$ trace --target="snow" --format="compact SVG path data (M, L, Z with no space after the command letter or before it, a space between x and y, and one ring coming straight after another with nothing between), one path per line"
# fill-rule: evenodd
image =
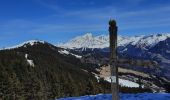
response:
M68 54L66 55L71 54L66 50L62 50L58 52L62 54Z
M35 66L33 62L33 60L29 60L28 58L28 54L25 54L25 58L26 58L28 64L33 67Z
M82 48L82 50L86 50L86 48L93 48L91 49L98 48L105 48L109 47L109 35L105 35L93 36L93 34L92 33L88 33L82 36L78 36L65 43L63 43L56 46L58 46L64 48L68 48L72 49L77 48ZM128 36L130 37L124 36L118 36L118 46L126 46L130 44L133 45L140 47L139 46L145 49L148 47L152 47L158 43L159 42L165 40L165 39L170 38L170 33L163 33L161 34L148 35L134 36ZM26 44L28 44L32 46L39 42L41 43L45 43L44 41L36 40L29 40L31 41L27 41L15 46L10 47L2 49L1 50L7 49L11 49L16 48L23 46L26 47L25 43ZM126 51L128 49L124 49L122 52ZM77 57L79 57L78 55Z
M87 48L105 48L109 47L109 35L105 35L93 36L92 33L88 33L82 36L78 36L75 38L74 38L66 43L58 45L59 46L64 48L68 48L72 49L77 48L83 48L84 51ZM127 46L129 44L142 47L145 49L148 47L152 47L158 43L159 42L164 40L168 38L170 38L170 33L164 33L160 34L148 35L135 36L131 36L127 37L123 36L118 36L118 46ZM126 52L126 49L125 50Z
M119 79L119 83L121 86L130 87L139 87L139 84L136 83L128 80L123 79Z
M88 33L82 36L79 36L69 41L68 43L59 45L61 47L62 47L66 48L64 47L68 48L66 47L71 48L84 48L82 49L91 48L101 48L105 47L109 45L108 42L109 44L108 36L104 36L104 35L94 37L91 33Z
M71 53L69 51L65 50L64 50L57 51L61 54L64 54L69 55L70 54L74 56L75 56L75 57L80 59L82 56Z
M77 58L82 58L82 56L74 54L71 53L71 55L75 56Z
M157 93L140 93L138 94L120 94L120 100L170 100L170 94L166 93L161 93L155 94ZM56 99L59 100L112 100L112 95L110 94L100 94L96 95L92 95L77 97L72 97L66 98Z
M45 42L46 41L34 40L31 40L24 42L18 45L12 46L13 47L8 47L1 50L11 49L18 48L23 46L26 47L25 43L26 44L28 44L32 46L39 42L44 44Z
M139 87L139 84L131 81L119 78L119 84L124 87ZM105 77L104 79L109 82L111 82L111 81L110 77Z

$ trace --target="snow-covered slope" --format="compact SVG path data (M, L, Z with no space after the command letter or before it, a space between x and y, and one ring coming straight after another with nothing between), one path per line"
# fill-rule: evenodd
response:
M71 40L66 43L59 45L61 47L74 49L72 48L104 48L109 47L109 36L107 35L94 36L90 33L88 33L82 36L79 36ZM162 33L162 34L146 35L136 36L126 37L122 36L118 36L118 46L125 46L129 44L141 47L142 46L144 48L152 47L157 44L157 43L166 39L169 37L170 39L170 33Z
M137 87L135 88L139 87L139 84L131 81L119 78L119 85L121 85L123 87ZM107 81L110 82L111 82L111 81L110 77L103 78Z
M140 93L142 94L120 94L120 100L170 100L170 94L164 94L166 93L160 94L145 93ZM112 95L110 94L100 94L96 95L92 95L79 97L74 97L66 98L56 99L59 100L112 100Z
M77 58L81 58L82 56L71 53L69 51L65 50L61 50L57 51L61 54L63 54L70 55L68 54L75 56Z

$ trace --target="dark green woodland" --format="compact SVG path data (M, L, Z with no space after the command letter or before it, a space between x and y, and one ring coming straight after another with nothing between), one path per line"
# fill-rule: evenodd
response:
M87 72L83 70L88 70L86 65L81 63L80 60L75 57L71 55L63 55L58 52L59 48L56 47L47 43L44 44L40 43L36 43L38 44L32 46L29 44L24 44L26 45L15 49L5 50L1 50L0 53L0 97L4 100L44 100L57 98L61 97L85 95L90 94L95 94L105 92L107 91L99 84L94 76L90 72L90 71ZM25 57L26 54L28 54L28 58L32 60L35 65L36 66L30 66L27 61Z

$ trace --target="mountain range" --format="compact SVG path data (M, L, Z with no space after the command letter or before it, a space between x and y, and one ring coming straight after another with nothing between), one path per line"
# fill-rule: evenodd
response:
M169 87L170 81L170 73L169 75L170 69L170 51L169 53L170 47L170 33L164 33L160 34L145 35L137 36L129 36L131 37L123 36L118 36L118 45L117 49L118 55L119 75L120 73L119 77L123 78L126 77L125 79L131 79L131 81L136 82L135 78L137 78L141 77L144 85L145 84L146 87L148 83L151 84L150 88L154 86L153 91L155 91L159 90L162 86ZM94 68L102 75L98 75L101 76L108 77L108 72L111 72L110 71L107 66L109 62L110 51L109 46L109 36L107 35L94 36L90 33L84 34L86 35L76 37L65 43L58 45L63 48L64 48L71 53L81 56L81 61L87 63L91 63L95 64L99 66L99 68ZM127 73L131 75L127 77ZM147 79L143 76L148 76ZM162 85L158 84L160 83L164 83ZM160 88L156 89L155 86ZM164 85L167 84L169 85Z
M0 98L6 96L10 97L7 99L32 99L34 98L39 99L41 98L48 99L61 97L74 96L102 93L109 93L110 90L109 75L110 70L108 66L110 53L108 45L108 36L103 35L99 36L94 36L88 33L82 36L79 36L73 39L66 43L62 44L56 46L45 41L31 40L20 44L16 46L10 47L0 50L0 82L4 85L0 85ZM125 37L119 36L118 41L119 71L119 75L121 86L121 92L135 93L142 92L169 92L169 87L170 83L169 78L169 69L170 71L169 62L170 58L169 54L170 46L170 34L159 34L155 35L143 36ZM136 85L134 87L130 85Z
M161 70L161 72L158 71L154 73L157 74L170 78L170 73L169 75L170 67L170 33L163 33L161 34L146 35L136 36L127 37L123 36L118 36L118 45L117 49L119 57L120 58L136 59L151 60L156 62L160 64L159 65ZM92 52L90 53L94 55L96 53L98 56L101 55L100 58L109 58L109 36L107 35L94 36L90 33L84 34L86 35L76 37L65 43L59 45L60 47L77 51L77 54L82 55L81 52L87 53L85 54Z
M105 48L109 47L109 36L107 35L103 35L95 36L94 37L92 33L88 33L82 36L78 36L63 44L61 44L58 46L69 48ZM135 36L128 36L130 37L124 36L118 36L118 46L123 46L132 45L136 46L143 47L143 49L147 49L152 47L154 46L161 41L163 41L167 39L168 38L170 38L170 33L166 33L162 34L147 35Z

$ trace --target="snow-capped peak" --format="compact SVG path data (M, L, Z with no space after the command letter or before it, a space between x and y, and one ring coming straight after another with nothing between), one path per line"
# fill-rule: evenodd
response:
M74 49L72 48L104 48L109 47L109 35L104 35L94 36L90 33L88 33L82 36L79 36L75 38L64 44L58 45L61 47ZM144 48L151 47L155 45L159 42L164 40L168 38L170 38L170 33L164 33L162 34L145 35L137 36L132 36L128 37L122 36L118 36L118 46L125 46L129 44L142 47Z
M143 45L151 47L157 44L158 42L166 40L168 38L170 38L170 34L157 34L153 35L143 36L143 38L142 38L138 41L138 45Z
M93 37L92 33L86 33L86 34L82 36L85 38L92 38Z
M27 41L19 45L30 44L32 46L35 44L39 43L43 43L44 45L45 41L37 40L30 40L28 41Z
M82 36L78 36L75 38L64 44L60 45L61 47L72 48L102 48L108 45L108 36L103 35L99 36L96 36L96 37L91 34L92 33L88 33Z
M33 46L35 44L39 43L43 43L44 45L45 41L37 40L30 40L25 42L24 42L18 45L17 45L10 47L4 48L7 49L11 49L18 48L23 46L26 47L24 46L29 45Z

